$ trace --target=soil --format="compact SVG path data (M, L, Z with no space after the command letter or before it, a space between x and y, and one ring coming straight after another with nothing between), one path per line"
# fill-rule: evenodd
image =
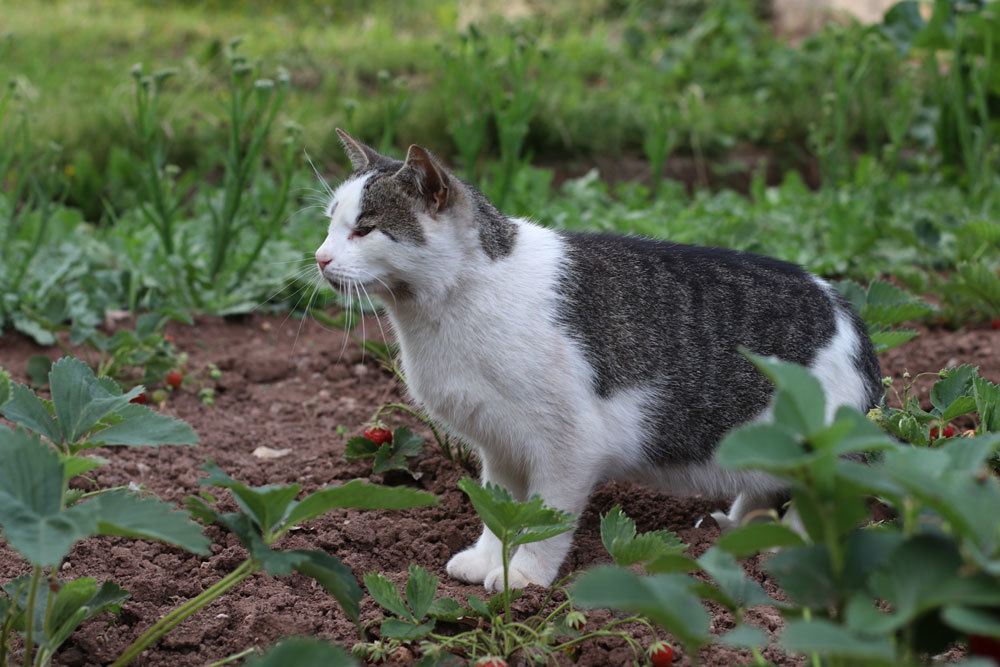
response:
M202 439L198 447L122 448L98 452L112 461L94 475L97 485L108 487L134 482L173 504L197 491L201 463L210 458L235 478L254 484L300 482L307 490L360 477L383 483L366 462L345 462L343 455L347 435L358 433L379 403L403 398L395 381L341 331L329 331L314 322L299 322L271 316L255 316L238 320L199 318L194 326L171 328L178 348L189 353L188 382L162 409L191 423ZM285 537L279 547L323 549L339 556L359 575L378 570L398 583L404 581L409 563L424 565L442 580L439 592L463 600L481 589L449 580L443 567L450 556L476 539L480 524L456 481L470 472L444 458L430 442L415 466L420 486L440 496L440 506L403 512L334 512ZM214 527L207 530L214 543L211 557L196 557L164 545L117 538L94 538L76 545L64 565L63 577L92 576L117 582L132 594L118 617L104 616L82 625L57 656L57 665L105 665L158 617L213 584L242 561L245 553L233 537ZM264 647L288 635L320 635L350 648L357 639L356 631L333 600L311 580L298 575L279 579L257 574L191 618L137 660L138 665L181 667L203 665L253 646ZM696 556L713 544L719 533L712 520L694 526L720 503L698 498L678 499L626 483L610 483L597 490L585 514L563 573L609 561L599 540L599 515L619 503L642 531L666 527L677 532ZM961 362L979 364L987 378L1000 380L1000 331L979 328L954 332L924 329L915 341L883 357L884 373L899 377L905 368L915 373ZM560 663L587 665L626 664L632 657L622 640L602 639L583 644L577 655L560 657ZM24 382L27 358L36 354L58 355L54 349L40 349L16 333L0 337L0 364ZM213 362L223 370L214 407L204 406L197 397L198 371ZM719 646L703 650L701 664L728 665L751 661L751 654ZM28 572L23 560L0 543L0 584ZM774 636L782 621L773 609L761 608L748 613L748 620ZM524 614L536 612L545 594L533 587L515 605ZM763 573L757 559L749 559L745 569L771 593L781 595ZM711 608L715 632L732 627L732 619L720 608ZM252 452L261 446L292 451L280 459L259 459ZM367 597L362 604L363 621L374 622L380 617L374 602ZM778 665L801 664L770 647L763 656ZM651 640L650 632L638 625L634 633L644 645ZM591 624L610 617L607 612L588 613Z

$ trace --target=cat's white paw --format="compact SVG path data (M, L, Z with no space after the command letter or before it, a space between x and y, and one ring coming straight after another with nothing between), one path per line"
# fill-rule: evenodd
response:
M494 550L481 548L473 546L453 556L446 565L446 571L450 577L470 583L483 583L489 574L498 567L501 561L500 556Z
M727 513L720 511L715 511L710 515L716 522L719 526L722 533L729 532L735 528L739 527L740 523L732 519Z
M543 564L530 552L522 548L512 559L509 567L508 582L511 589L523 588L532 584L544 587L548 587L556 577L558 565L554 568ZM487 591L494 592L502 591L504 584L502 564L493 570L485 577L484 586Z
M547 583L531 576L531 575L511 565L509 569L509 585L511 589L517 589L524 588L531 584L535 584L546 587ZM503 571L502 566L496 568L485 577L484 586L487 592L498 592L502 591L504 586Z

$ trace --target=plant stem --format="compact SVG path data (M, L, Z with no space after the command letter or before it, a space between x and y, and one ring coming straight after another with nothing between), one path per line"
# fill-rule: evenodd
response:
M32 572L32 576L28 594L25 625L25 643L23 663L24 667L30 667L34 644L33 634L34 614L38 588L42 573L41 566L34 565Z
M225 665L230 664L248 656L258 653L259 651L258 646L251 646L251 647L240 652L233 654L215 662L209 664L207 667L221 667Z
M232 572L197 596L166 614L130 645L111 666L114 667L124 667L141 654L144 650L157 641L179 624L254 573L259 569L259 565L250 558Z

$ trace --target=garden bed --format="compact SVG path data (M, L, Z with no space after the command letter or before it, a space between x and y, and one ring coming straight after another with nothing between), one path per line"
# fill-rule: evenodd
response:
M342 458L347 437L357 432L381 402L403 398L393 379L342 332L279 317L255 316L238 321L202 318L193 327L177 326L170 330L179 348L189 353L191 372L214 362L222 371L214 407L203 405L189 385L170 398L164 410L188 421L200 435L201 446L104 451L112 463L94 473L97 484L105 488L135 482L174 504L198 490L201 464L210 458L236 478L255 485L299 482L309 491L326 484L360 477L392 482L371 474L368 461L347 462ZM444 458L429 439L424 455L413 467L419 478L415 483L441 497L440 506L402 512L334 512L287 536L280 546L323 549L340 556L358 575L377 570L400 584L410 563L421 564L442 579L441 592L461 600L482 590L447 579L443 568L451 555L476 539L480 522L455 482L469 472ZM82 626L56 658L57 665L106 664L161 614L215 582L245 558L235 537L212 526L213 554L204 560L163 544L113 538L94 538L77 545L64 564L64 577L92 576L117 582L132 594L118 618L101 617ZM179 627L136 662L143 665L203 665L254 645L262 648L287 635L320 635L349 647L358 639L354 627L329 595L312 580L298 575L280 579L256 575ZM695 523L721 504L698 499L674 499L623 482L601 486L584 516L563 573L610 561L599 540L599 515L619 503L642 531L666 527L676 532L698 555L715 541L719 531L710 520L697 529ZM961 363L979 364L984 377L1000 380L1000 331L973 328L959 331L923 330L916 340L883 356L883 372L898 377ZM56 351L42 349L17 334L0 337L0 363L22 382L28 357ZM629 658L627 646L615 640L593 640L563 662L590 665L617 664ZM29 571L24 562L6 545L0 545L0 583ZM749 653L717 646L703 651L702 664L734 664L752 659ZM773 636L781 621L776 611L761 607L747 618ZM541 589L531 589L515 604L515 609L531 614L543 600ZM748 560L745 568L773 594L778 592L759 569L757 559ZM279 459L259 459L252 453L261 446L292 451ZM722 632L733 624L727 613L714 607L713 630ZM362 603L362 620L375 621L380 612L368 597ZM775 664L799 664L770 648L763 655Z

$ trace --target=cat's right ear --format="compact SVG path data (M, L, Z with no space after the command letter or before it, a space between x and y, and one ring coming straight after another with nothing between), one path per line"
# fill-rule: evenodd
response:
M363 169L382 158L382 156L370 147L357 140L340 128L336 128L336 132L350 160L353 169L356 171Z

